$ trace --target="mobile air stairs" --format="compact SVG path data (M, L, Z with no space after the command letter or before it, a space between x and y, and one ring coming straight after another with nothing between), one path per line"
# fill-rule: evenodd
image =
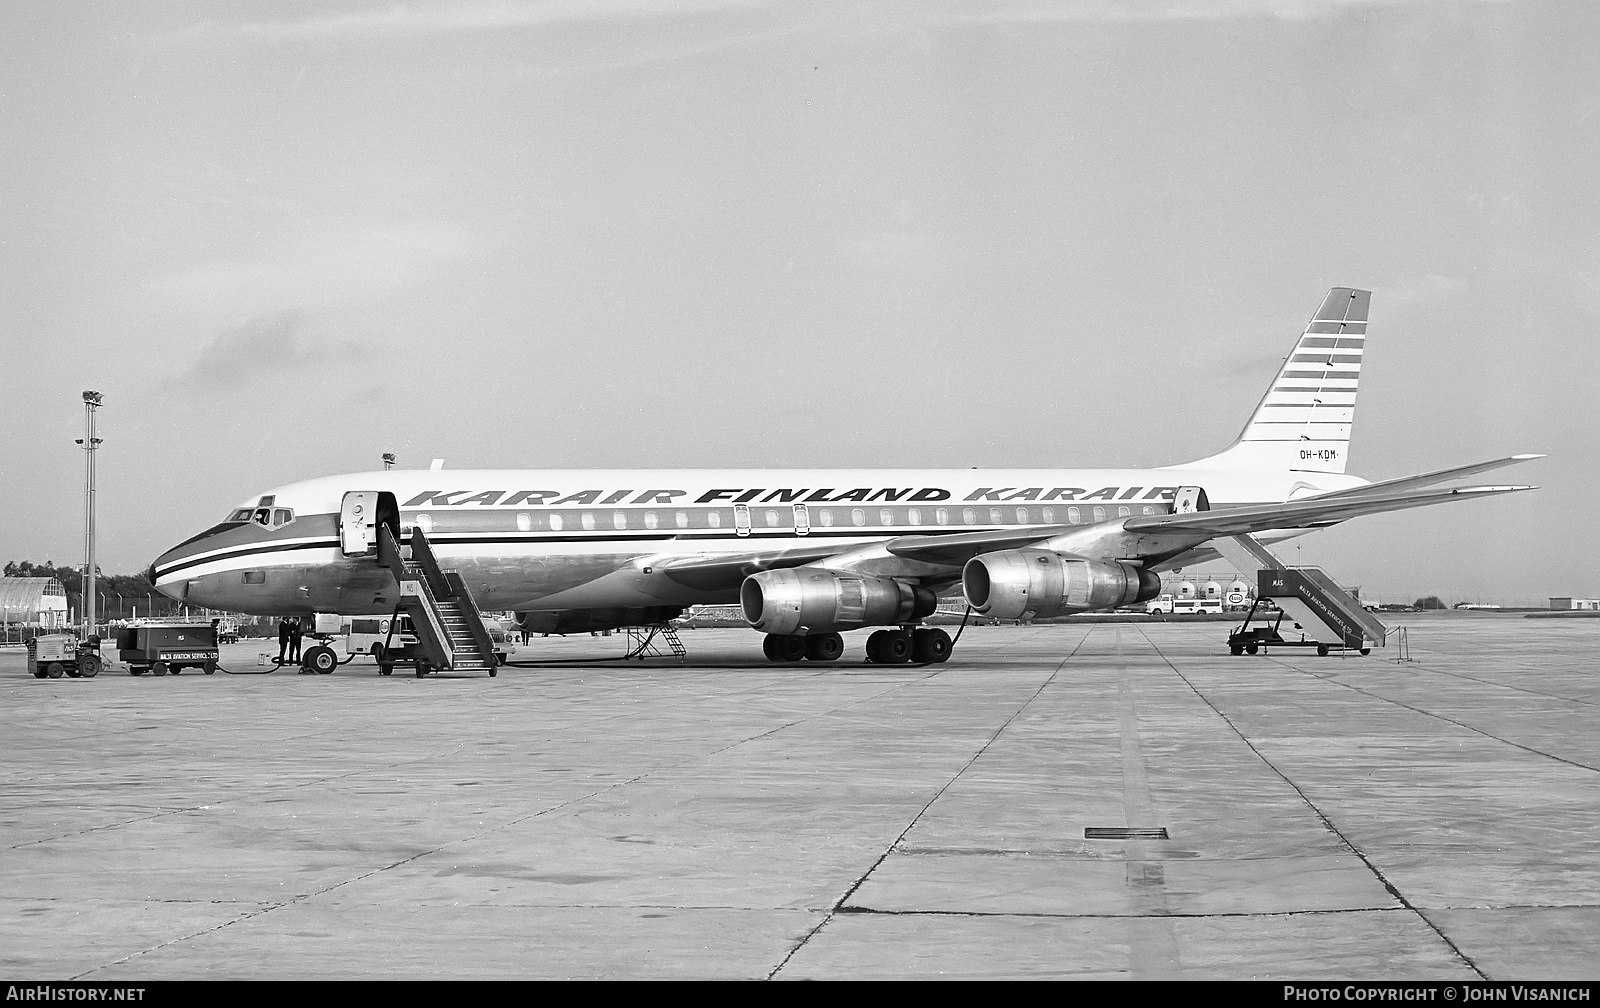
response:
M1385 644L1388 629L1318 567L1287 567L1252 537L1246 535L1213 541L1213 545L1242 572L1254 571L1257 578L1257 596L1243 623L1227 639L1231 654L1254 654L1266 647L1315 647L1322 657L1334 650L1354 650L1364 655ZM1280 611L1273 622L1250 626L1263 600L1271 599ZM1289 639L1280 631L1285 618L1299 633L1299 640Z
M422 529L412 528L408 544L409 558L386 523L375 526L378 562L391 570L399 586L399 602L395 613L407 615L417 643L386 646L380 670L397 662L413 663L418 679L438 671L465 674L484 672L494 678L497 670L492 640L466 584L457 572L442 570Z

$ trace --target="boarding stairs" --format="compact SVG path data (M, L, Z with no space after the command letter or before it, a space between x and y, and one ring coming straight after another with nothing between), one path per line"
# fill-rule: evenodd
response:
M657 641L665 642L672 656L682 661L686 661L687 650L671 624L664 623L641 627L627 627L627 651L624 658L636 658L642 660L647 657L656 656L667 656L668 651L663 651Z
M465 674L484 672L493 677L496 672L496 661L491 637L466 583L457 572L442 570L423 530L413 528L405 551L386 524L377 527L379 563L391 570L399 586L399 612L407 613L423 653L423 659L431 670Z
M1212 545L1242 572L1255 572L1257 579L1257 599L1270 599L1296 624L1308 638L1333 648L1360 650L1385 646L1388 630L1380 621L1361 606L1359 600L1339 586L1319 567L1285 566L1265 547L1248 535L1213 540Z

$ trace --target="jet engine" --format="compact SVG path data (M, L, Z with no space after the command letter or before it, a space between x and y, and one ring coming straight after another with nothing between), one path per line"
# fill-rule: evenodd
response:
M914 621L935 612L937 598L932 591L890 578L856 576L813 568L764 571L747 577L741 586L740 599L744 617L753 629L774 635L818 634L874 625L891 625Z
M665 623L680 616L684 608L673 606L654 607L559 610L515 612L515 620L519 629L531 633L559 634L608 630L628 626L648 626Z
M1161 589L1160 576L1144 568L1125 563L1068 558L1044 549L1016 549L983 554L969 561L963 569L962 582L965 596L975 611L993 617L1008 619L1045 617L1135 604L1159 596Z

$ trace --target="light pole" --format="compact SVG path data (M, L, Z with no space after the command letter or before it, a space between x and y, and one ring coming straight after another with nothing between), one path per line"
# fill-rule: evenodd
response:
M86 637L94 636L96 624L95 601L96 585L95 556L95 453L102 439L95 437L96 410L102 405L103 395L97 391L86 390L81 393L86 412L86 438L76 442L84 447L86 455L85 499L86 515L86 580L84 598Z

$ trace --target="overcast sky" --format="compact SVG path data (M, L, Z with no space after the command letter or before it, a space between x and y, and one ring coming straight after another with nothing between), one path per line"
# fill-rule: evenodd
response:
M1186 462L1229 444L1328 286L1375 290L1350 471L1374 480L1531 450L1552 456L1489 478L1542 484L1540 492L1358 520L1285 551L1375 595L1534 600L1553 594L1600 595L1596 421L1600 300L1600 16L1594 3L1331 0L1117 0L786 3L736 0L551 0L547 2L50 2L1 12L0 346L3 353L0 558L82 562L82 388L102 390L99 521L103 569L130 573L260 489L301 478L376 467L385 450L409 466L491 467L1140 466Z

